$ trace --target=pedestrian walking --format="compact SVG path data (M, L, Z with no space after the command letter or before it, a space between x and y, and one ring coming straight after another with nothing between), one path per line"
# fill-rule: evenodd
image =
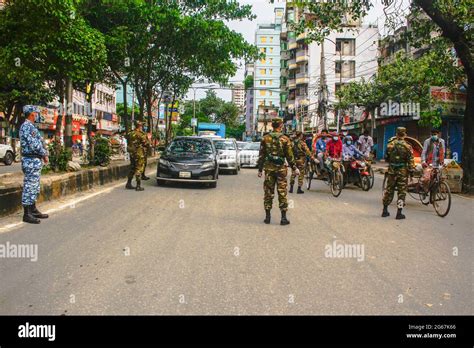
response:
M36 203L40 190L40 180L43 163L48 164L48 154L43 142L42 138L38 130L34 124L36 118L39 117L39 109L32 105L26 105L23 109L25 120L21 126L19 132L22 158L21 160L22 170L24 174L24 180L22 196L22 203L24 210L23 221L28 223L39 224L41 219L49 218L47 214L43 214L36 208Z
M295 159L296 166L299 172L298 179L298 185L297 194L303 194L304 192L301 188L303 184L304 177L305 171L305 165L307 157L313 159L314 161L314 157L303 139L303 134L301 131L297 131L293 143L293 152ZM293 193L293 191L296 175L295 171L292 171L290 182L290 186L289 193Z
M363 153L365 157L369 158L370 154L373 150L374 142L372 138L369 134L369 130L365 129L362 136L360 136L357 142L359 145L359 150Z
M145 153L148 142L146 135L143 131L143 124L139 121L135 121L135 129L129 133L129 138L128 151L130 155L130 170L126 186L126 189L134 189L137 191L142 191L145 189L141 185L141 177L144 170L145 162ZM132 182L134 176L136 179L136 187L132 186Z
M393 201L395 190L397 190L397 212L396 219L405 219L405 216L402 212L405 202L408 180L409 175L414 171L414 160L412 147L405 141L406 133L406 128L402 127L398 127L396 131L396 138L388 143L385 158L388 162L387 183L386 190L383 196L383 208L382 217L387 217L390 215L388 211L388 205Z
M273 132L265 135L261 142L258 163L258 177L262 177L263 170L265 170L264 191L264 207L266 215L264 223L269 224L271 219L271 212L275 189L275 185L277 188L279 206L281 213L280 225L286 225L290 223L286 216L288 207L287 196L287 168L285 164L285 159L297 176L300 172L296 166L290 139L281 133L283 123L283 119L276 117L272 121Z

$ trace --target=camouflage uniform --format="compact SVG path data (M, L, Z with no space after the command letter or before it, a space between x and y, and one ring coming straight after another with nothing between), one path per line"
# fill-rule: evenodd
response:
M311 156L311 152L308 147L306 143L298 138L293 141L293 151L295 159L296 167L299 169L300 173L298 177L298 185L300 188L303 184L304 177L305 171L304 173L306 159L307 155L309 157ZM290 185L293 186L295 181L296 174L292 170L290 181Z
M291 168L296 169L296 166L290 139L281 133L271 133L264 136L261 142L258 164L259 171L265 170L264 191L264 206L265 210L271 210L274 196L275 184L277 187L279 206L280 210L286 212L288 208L287 197L287 168L285 164L285 158Z
M402 137L397 137L388 143L385 157L389 164L386 190L383 196L383 205L388 206L393 200L395 189L398 193L397 205L400 210L405 204L405 200L409 175L414 169L414 161L412 148ZM397 132L403 132L404 128L400 127Z
M22 196L22 205L27 206L35 204L40 190L40 178L42 166L42 158L48 154L43 144L41 136L37 128L29 120L25 120L19 131L22 157L21 161L22 165L22 170L24 174L24 182Z
M145 159L146 151L148 144L148 139L145 133L141 130L135 129L129 133L128 151L130 154L130 159L131 165L129 174L127 178L131 179L135 176L138 184L141 180L141 176L145 169Z

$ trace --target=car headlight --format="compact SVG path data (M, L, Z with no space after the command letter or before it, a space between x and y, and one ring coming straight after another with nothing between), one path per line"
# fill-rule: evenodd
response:
M201 166L202 169L205 169L214 168L215 165L214 162L204 162Z
M170 162L164 159L160 158L159 161L160 164L164 166L170 166Z

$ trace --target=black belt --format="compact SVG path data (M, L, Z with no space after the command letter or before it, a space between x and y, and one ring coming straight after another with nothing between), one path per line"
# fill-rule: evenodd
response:
M34 154L25 154L27 155L22 154L22 157L27 158L36 158L41 159L45 156Z

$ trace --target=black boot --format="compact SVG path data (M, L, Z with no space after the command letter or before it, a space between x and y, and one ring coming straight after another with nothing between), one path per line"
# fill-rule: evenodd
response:
M304 192L301 188L301 186L298 186L297 194L304 194Z
M144 173L142 173L141 178L141 180L148 180L151 178L147 177Z
M396 219L404 219L406 218L404 214L402 212L402 208L398 208L397 212Z
M125 188L128 189L135 189L135 188L132 184L132 179L134 178L128 178L127 183Z
M43 219L45 219L49 217L48 214L43 214L37 209L36 204L33 204L31 207L31 211L32 215L36 218Z
M24 210L23 221L29 223L35 224L39 224L41 221L37 218L33 216L31 210L31 206L24 206Z
M388 211L388 206L386 205L383 206L383 211L381 216L383 217L387 217L391 215L390 214Z
M281 218L280 225L286 225L290 224L290 222L286 217L286 211L283 211L282 209L281 214Z
M295 185L291 184L290 185L289 193L293 193L293 186Z
M137 183L137 185L135 189L137 191L144 191L144 189L145 188L141 187L141 179L139 175L136 179Z
M270 210L265 210L266 216L264 220L265 225L266 224L270 224L271 218Z

